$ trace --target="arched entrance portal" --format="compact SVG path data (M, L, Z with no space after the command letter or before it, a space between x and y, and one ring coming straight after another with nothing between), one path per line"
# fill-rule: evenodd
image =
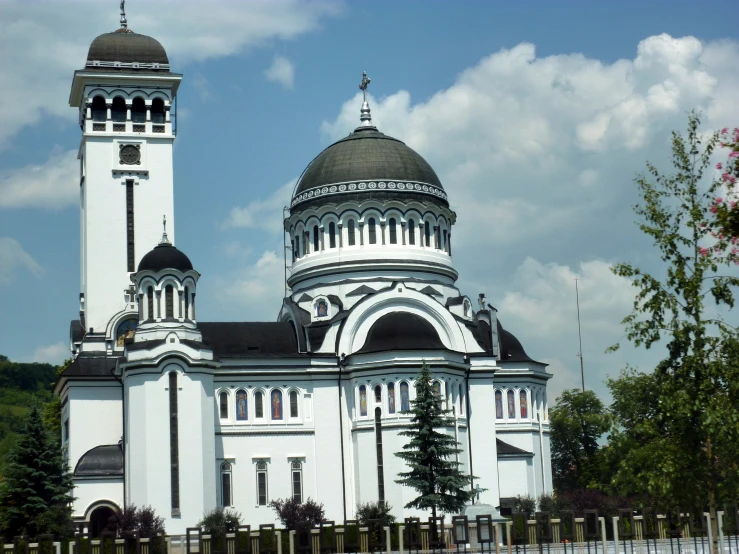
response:
M89 530L91 536L95 538L100 537L100 533L105 530L110 518L114 513L112 508L105 506L100 506L92 511L90 515Z

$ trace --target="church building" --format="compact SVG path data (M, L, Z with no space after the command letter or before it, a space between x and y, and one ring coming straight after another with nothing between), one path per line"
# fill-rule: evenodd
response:
M62 400L62 443L75 482L74 518L96 532L103 528L112 510L131 504L154 507L170 534L183 533L213 507L232 506L253 526L277 521L269 501L290 498L322 502L328 520L353 519L358 504L385 500L398 518L430 515L403 508L417 492L395 482L405 463L393 454L403 448L416 377L424 363L432 369L434 386L450 413L445 431L456 438L462 451L456 460L482 490L476 501L506 510L515 496L552 492L546 365L532 360L483 295L467 296L456 287L452 234L456 218L450 196L432 167L421 155L373 125L366 96L367 76L361 81L365 96L356 128L317 155L297 181L284 223L287 257L286 294L272 321L205 322L198 319L197 288L209 276L175 239L173 146L176 139L175 100L183 76L172 70L166 51L156 39L130 31L123 15L120 29L93 39L83 68L74 72L69 102L79 113L81 280L79 317L71 321L70 344L74 359L55 387Z

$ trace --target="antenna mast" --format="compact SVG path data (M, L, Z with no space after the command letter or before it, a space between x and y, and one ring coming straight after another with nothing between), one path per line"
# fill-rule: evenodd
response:
M575 279L576 287L577 318L578 322L579 351L578 356L580 360L581 372L582 388L582 392L585 392L584 370L582 348L581 328L580 317L579 298L578 279Z

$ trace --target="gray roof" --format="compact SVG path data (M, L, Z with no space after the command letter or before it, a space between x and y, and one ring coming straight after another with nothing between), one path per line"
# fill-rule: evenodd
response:
M305 170L295 190L295 195L318 186L364 180L387 181L409 181L429 184L444 190L435 172L423 157L399 140L388 136L380 132L374 127L358 127L353 133L331 145L318 155ZM392 194L392 191L386 190L384 194Z
M143 256L139 264L137 271L142 271L146 270L155 271L160 271L166 269L175 269L183 272L188 271L193 269L192 263L186 255L168 242L163 242Z
M114 32L103 34L94 39L90 46L87 58L89 62L93 61L149 64L153 63L164 64L170 64L166 52L162 45L152 37L132 32L125 29L120 29Z

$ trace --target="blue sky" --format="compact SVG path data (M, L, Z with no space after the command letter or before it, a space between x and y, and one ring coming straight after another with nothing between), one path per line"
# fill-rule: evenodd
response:
M652 264L650 247L635 231L629 206L635 202L633 177L647 159L666 165L669 130L684 128L688 109L703 109L706 130L739 125L739 48L736 41L737 2L420 2L127 2L129 28L161 40L175 70L185 75L178 97L178 136L175 148L176 241L203 274L199 291L199 317L203 320L272 320L280 306L282 265L281 208L289 198L289 185L321 149L352 130L359 120L358 85L363 69L369 73L372 113L379 128L416 148L438 172L461 219L455 231L455 260L464 294L486 293L504 324L520 338L531 356L551 363L553 392L576 385L579 376L573 278L580 277L585 357L589 383L602 394L604 378L629 363L648 369L661 353L628 350L608 357L602 351L622 336L618 321L627 313L633 295L627 283L609 274L608 266L620 259ZM79 224L75 151L80 137L74 110L66 105L73 69L82 67L92 38L118 28L118 1L100 2L1 2L0 11L0 352L16 360L63 360L69 322L79 310Z

